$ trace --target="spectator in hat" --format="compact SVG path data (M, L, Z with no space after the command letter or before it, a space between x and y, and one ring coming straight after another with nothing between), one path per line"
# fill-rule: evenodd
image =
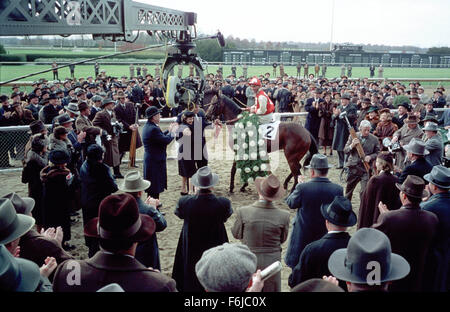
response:
M32 261L46 271L46 277L48 277L52 280L53 275L51 274L58 264L68 259L73 259L70 255L63 250L61 245L62 241L62 229L60 227L56 228L41 229L39 232L32 228L20 237L19 245L20 251L20 258L26 259ZM14 192L1 197L10 200L17 214L25 215L31 217L35 206L35 202L32 198L26 197L21 197ZM50 263L51 258L53 258L52 263Z
M430 153L427 155L425 155L425 160L432 166L434 166L442 164L442 160L444 147L442 139L438 132L439 131L437 123L431 122L427 122L426 126L422 130L425 134L425 140L424 138L425 145L425 149Z
M43 187L40 175L41 170L48 165L48 153L47 149L49 144L49 138L44 134L38 133L31 136L30 140L31 142L29 151L28 151L24 160L24 166L21 178L22 183L28 184L28 196L34 199L35 203L35 209L33 209L33 217L35 218L38 231L42 228L43 222L43 204L42 200L43 196Z
M378 123L379 123L379 110L378 106L371 106L367 112L367 114L365 120L369 121L371 125L371 127L370 132L373 133L373 132L376 128Z
M28 95L28 101L29 105L25 106L25 109L30 110L35 121L39 119L39 111L40 111L42 107L43 106L39 104L39 100L38 96L32 93L33 94Z
M245 79L239 79L239 83L235 90L235 96L238 101L246 106L247 102L246 89L248 88L245 84ZM210 102L204 101L204 102L205 104Z
M186 292L203 292L204 288L196 277L195 266L197 262L201 257L203 252L213 247L218 246L228 241L228 238L224 223L233 213L230 200L224 197L215 196L212 192L213 188L219 181L219 176L212 172L210 168L206 166L199 169L196 174L192 177L192 183L198 190L197 194L182 196L179 200L175 209L175 215L184 221L178 242L172 273L172 277L176 280L178 290Z
M428 102L424 103L425 109L425 116L421 119L424 120L427 116L428 115L435 115L437 119L438 117L438 112L434 110L434 104L430 99Z
M347 248L336 249L331 255L328 261L328 267L332 275L338 279L346 282L347 288L349 292L385 292L390 291L389 285L394 281L401 280L413 270L406 259L400 255L391 251L391 243L388 237L382 232L378 230L370 228L364 228L358 230L349 240Z
M74 249L76 247L67 242L71 240L71 229L70 214L74 199L73 180L73 175L66 166L70 161L70 155L66 149L55 149L50 151L49 156L49 165L42 169L41 174L41 180L43 184L43 227L56 227L61 226L63 230L63 248L66 250Z
M336 196L343 196L343 188L337 184L332 183L327 177L328 171L332 166L328 164L327 156L320 154L316 154L312 157L310 165L306 167L309 169L311 180L305 183L299 183L286 200L288 206L292 209L298 209L295 219L285 259L285 263L292 269L297 265L301 254L306 245L321 238L327 232L324 219L320 212L321 205L331 203Z
M368 112L371 107L371 101L369 97L364 97L362 101L361 102L361 107L359 111L358 116L356 123L357 126L359 127L360 122L365 119L366 119Z
M384 108L379 111L380 116L380 120L377 125L373 133L379 140L380 145L384 150L385 148L382 143L385 138L393 139L392 138L393 134L398 130L398 126L392 121L392 114L388 108Z
M395 186L398 181L398 177L392 174L393 168L393 158L391 154L387 152L380 152L377 156L375 164L376 172L369 180L361 198L358 217L358 223L357 228L370 227L377 222L379 214L378 204L381 202L385 203L392 211L400 208L401 204L399 197L399 192Z
M323 146L324 150L324 155L328 154L327 153L327 147L330 147L330 155L332 155L332 150L331 148L333 137L334 128L332 122L332 117L333 110L336 106L334 102L333 102L331 98L331 94L327 92L324 97L324 101L319 104L319 108L318 115L320 119L320 122L318 134L319 142L319 146Z
M142 140L144 147L144 151L143 178L151 182L150 188L146 190L147 194L153 198L159 199L159 194L163 192L167 187L167 173L166 162L167 156L166 149L175 136L175 132L177 128L177 124L174 123L169 126L169 129L164 132L160 129L159 124L161 116L161 111L154 106L150 106L146 111L147 122L144 126L142 132Z
M54 118L58 116L60 111L63 107L59 105L57 99L57 95L53 94L49 97L49 101L47 105L44 105L42 109L44 121L43 119L44 124L52 124L54 120Z
M406 278L391 285L390 291L420 291L422 287L422 282L426 256L437 232L438 226L438 218L434 213L420 209L420 205L423 197L428 197L428 193L425 189L425 184L423 178L410 174L401 185L397 182L396 186L400 191L400 199L403 205L400 209L392 211L381 201L379 205L380 215L377 222L372 227L381 231L389 237L392 245L392 251L402 256L407 260L411 267L411 272Z
M439 90L434 91L432 100L434 108L443 108L445 107L447 103L445 98L441 89L437 89Z
M75 123L76 130L78 133L85 132L86 136L82 144L82 160L85 161L87 149L91 144L100 143L101 146L101 140L99 136L102 134L103 130L98 127L94 127L91 120L89 118L90 112L90 108L86 102L82 102L78 104L78 108L81 114L76 118Z
M330 204L322 204L320 210L322 215L325 219L325 223L328 233L318 240L308 244L302 252L299 260L289 277L288 285L292 288L305 281L314 278L319 278L330 275L328 268L328 260L331 254L336 250L342 248L346 248L350 237L346 229L356 224L357 217L352 208L351 202L346 198L342 196L336 196ZM346 289L345 283L341 282L339 287Z
M403 127L404 123L408 116L408 114L410 111L410 106L408 103L404 102L398 105L398 112L395 113L392 120L397 125L399 129Z
M281 246L287 239L289 228L289 213L274 206L273 202L277 201L283 197L285 192L276 176L272 174L265 178L261 177L255 178L255 186L259 196L259 200L250 206L243 207L237 210L235 222L232 228L232 233L235 238L239 239L255 253L257 257L257 268L262 270L272 264L273 262L281 260ZM265 281L263 292L281 292L281 272Z
M95 95L90 99L91 103L92 104L90 109L89 120L92 121L95 117L96 113L102 110L101 106L102 104L103 98L99 95Z
M409 114L406 120L404 125L395 132L392 138L392 143L399 142L400 145L403 146L407 145L413 138L419 139L423 137L423 132L418 126L419 119L414 115ZM403 170L405 167L405 163L406 153L404 149L395 153L395 161L394 165L397 172Z
M68 261L63 262L56 271L53 286L54 292L94 292L102 287L112 283L118 283L125 292L176 292L176 285L174 281L158 271L146 267L135 259L135 251L138 243L148 240L153 234L155 230L155 224L152 218L147 215L139 214L137 202L130 194L124 194L110 195L101 202L99 208L99 216L91 220L84 228L85 235L98 238L101 249L92 257L86 260L75 260L80 267L80 283L66 283L72 272L72 262Z
M420 98L420 102L423 104L428 103L428 102L430 99L430 98L426 93L425 95L425 91L423 87L421 86L420 85L417 89L417 92Z
M150 185L150 181L144 180L138 171L128 171L125 177L124 182L119 186L119 190L130 194L136 199L139 209L139 213L147 215L151 217L155 223L155 233L147 241L139 243L136 249L136 259L146 267L151 267L154 269L161 270L159 251L156 232L161 232L167 227L167 223L162 213L158 209L161 204L158 199L154 199L149 196L144 202L141 198L144 192Z
M259 292L263 288L264 283L261 279L260 270L256 270L257 266L257 257L247 246L239 243L234 244L224 243L224 244L211 248L205 251L195 266L196 276L206 291L211 292Z
M107 98L102 101L102 111L98 112L95 116L93 122L93 126L98 127L107 132L109 136L110 140L106 137L102 135L102 144L105 148L104 163L109 166L113 168L114 178L124 178L120 171L120 163L119 140L119 134L117 130L117 125L114 129L113 124L117 124L116 116L114 110L115 103L111 98Z
M313 136L318 141L318 133L320 125L319 108L320 104L325 101L322 98L322 89L317 88L314 93L312 98L309 98L306 102L305 109L308 113L306 120L305 127Z
M333 109L332 121L335 123L335 127L334 131L332 148L337 151L339 160L339 165L336 169L343 169L344 165L345 156L344 149L349 136L349 132L347 123L344 119L340 118L340 113L347 112L347 117L351 125L355 124L357 117L357 109L355 105L350 103L350 96L348 93L344 93L344 94L341 98L341 104L337 108Z
M418 117L419 119L420 120L424 118L426 113L426 110L424 104L420 103L420 98L418 94L414 94L410 96L411 108L412 113Z
M431 153L426 149L426 145L424 141L420 139L413 138L407 145L403 146L403 148L406 152L410 165L406 166L399 176L399 183L403 183L407 179L408 175L415 175L423 179L424 175L428 173L432 170L432 165L424 158Z
M450 207L450 169L441 165L433 166L432 171L424 176L424 180L429 182L427 188L432 196L426 201L420 204L422 209L433 213L437 216L439 221L437 233L430 249L425 267L423 291L435 291L448 292L450 289L449 284L450 278L449 263L450 251L449 247L450 231L450 210L447 208Z
M370 176L370 174L363 163L364 162L368 164L370 168L373 161L375 160L380 149L380 145L377 137L370 133L371 125L369 121L363 120L360 124L359 129L360 131L356 133L357 138L352 138L350 135L343 151L349 156L346 163L348 169L347 183L345 191L345 195L350 201L352 198L352 194L358 183L360 183L360 198L365 189ZM361 159L356 148L359 143L364 151L364 160Z

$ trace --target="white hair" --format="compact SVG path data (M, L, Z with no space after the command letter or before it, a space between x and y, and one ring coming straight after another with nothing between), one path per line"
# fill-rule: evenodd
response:
M367 127L371 128L371 124L370 121L366 120L362 120L359 126L359 128L360 130L365 127Z

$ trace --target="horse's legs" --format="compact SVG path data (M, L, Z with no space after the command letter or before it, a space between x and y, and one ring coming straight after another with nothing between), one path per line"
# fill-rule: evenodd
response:
M294 184L291 190L291 194L292 193L298 183L298 176L301 175L301 174L300 170L301 168L300 160L296 158L288 161L289 166L291 171L290 176L293 176L294 178ZM286 184L286 188L287 190L287 186Z
M246 181L244 184L240 189L241 192L245 192L245 188L249 185L248 184Z
M234 161L232 166L230 180L230 187L229 192L232 193L234 192L234 182L236 171L236 162Z
M292 171L285 180L283 186L285 190L287 190L288 184L293 176Z

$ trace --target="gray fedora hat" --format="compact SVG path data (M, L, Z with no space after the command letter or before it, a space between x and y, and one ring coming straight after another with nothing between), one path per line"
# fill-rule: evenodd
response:
M74 114L79 115L80 113L79 108L77 103L69 103L65 109L68 111L73 113Z
M192 184L198 188L202 189L206 189L212 187L217 184L219 180L219 176L211 171L211 170L208 166L204 166L204 167L199 168L196 173L192 176Z
M41 279L39 268L34 262L24 259L16 258L7 250L5 246L0 245L0 291L32 292L36 291Z
M440 188L445 189L450 189L450 168L445 167L441 165L437 165L433 167L431 172L425 175L424 176L424 180L428 181L428 182L433 184Z
M323 217L330 222L335 225L347 227L355 225L357 221L357 215L353 212L351 202L346 197L342 196L336 196L332 202L328 204L322 204L320 209Z
M410 266L406 259L397 254L392 253L390 240L384 233L376 229L370 228L361 228L350 238L347 248L339 249L333 252L328 261L328 267L332 275L341 280L359 284L368 284L368 282L378 283L402 279L410 272ZM377 263L380 270L379 275L379 280L372 280L369 276L373 269L371 266L367 266L372 262Z
M419 139L413 138L407 145L403 146L403 149L413 154L418 155L424 156L429 154L430 153L425 147L425 143L423 140Z
M17 213L10 199L4 198L0 198L0 244L6 244L11 242L22 236L26 233L33 227L35 223L35 219L29 216Z
M151 184L151 182L143 179L141 176L139 171L134 170L129 172L125 175L124 180L119 186L119 190L126 192L132 193L135 192L143 191L149 188Z
M35 201L33 198L27 197L20 197L17 193L13 192L3 196L2 198L6 198L10 200L12 203L15 209L18 214L30 214L33 209L35 205Z
M334 167L328 163L328 160L326 156L322 154L318 153L313 155L310 165L305 166L305 168L311 169L309 168L316 169L328 169Z
M437 123L436 123L429 121L431 122L428 122L426 126L421 130L426 131L433 131L437 132L439 130L438 127Z

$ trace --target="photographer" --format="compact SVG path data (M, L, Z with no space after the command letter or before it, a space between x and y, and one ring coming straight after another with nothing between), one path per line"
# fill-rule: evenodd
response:
M120 172L120 163L119 140L119 136L121 132L121 124L117 121L116 116L114 110L114 102L111 98L107 98L102 101L102 111L98 112L95 116L93 121L93 125L99 127L107 132L108 137L102 137L102 143L105 149L104 163L113 168L114 172L114 178L122 180L123 176Z

